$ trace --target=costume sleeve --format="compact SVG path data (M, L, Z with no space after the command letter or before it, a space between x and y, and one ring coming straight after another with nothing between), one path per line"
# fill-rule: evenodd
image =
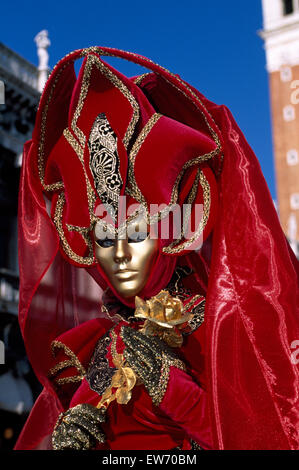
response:
M199 444L204 449L212 449L213 446L212 441L207 398L207 392L197 385L187 373L182 370L175 367L171 367L168 382L167 389L160 405L160 409L179 426L184 429L188 436Z
M111 321L102 319L93 319L66 332L57 338L52 342L53 364L47 375L52 383L57 396L65 412L69 407L73 396L80 385L84 377L97 342L106 332L111 325Z

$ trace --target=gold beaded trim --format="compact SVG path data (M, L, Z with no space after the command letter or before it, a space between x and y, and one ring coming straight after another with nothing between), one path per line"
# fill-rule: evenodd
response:
M77 155L82 165L87 189L87 196L88 200L90 217L92 217L96 197L93 189L88 178L84 163L83 155L85 150L81 148L79 144L68 129L65 129L63 133L63 134L67 141L72 147Z
M189 302L185 304L183 308L183 312L185 312L190 308L196 303L198 299L202 298L202 296L200 295L195 295ZM203 300L204 302L204 299Z
M95 261L93 254L93 246L91 238L82 236L85 242L89 248L89 256L85 257L80 256L75 253L71 248L65 236L62 223L63 208L65 203L65 197L64 193L60 193L58 197L55 210L54 218L54 222L64 250L68 257L74 261L79 264L92 265ZM82 232L80 233L83 234L83 230L88 230L86 228L82 229L81 227ZM80 227L76 227L77 231L79 231Z
M134 168L136 157L141 147L154 126L162 116L160 113L154 113L149 120L143 128L136 140L129 155L128 168L128 180L130 187L126 189L126 193L133 197L139 202L147 206L146 201L139 188L136 181L134 172Z
M182 333L184 336L189 335L199 328L202 324L204 322L205 314L205 299L201 299L203 300L197 304L192 310L192 316L188 321L188 327L184 328L183 327Z
M72 450L93 450L96 446L97 442L104 443L106 439L104 432L102 430L101 425L105 420L105 415L102 411L90 404L84 403L71 408L60 414L54 428L54 431L52 435L52 443L53 449L57 451Z
M73 360L73 364L81 374L81 375L85 375L87 373L86 372L83 366L75 354L70 348L60 341L56 340L54 340L51 344L51 350L54 357L56 357L56 349L63 349L66 355L72 359Z
M79 143L72 134L68 128L65 128L63 132L64 137L74 150L82 164L84 165L84 157L83 159L84 154L84 150L80 145Z
M61 74L68 64L65 64L56 76L49 94L48 99L42 113L41 122L39 143L38 154L38 167L39 177L44 190L49 191L54 191L60 189L64 187L63 182L59 182L47 185L44 181L44 170L45 172L44 163L44 148L46 127L47 115L50 101L51 101L57 82L59 79Z
M220 152L221 148L221 144L218 136L209 123L206 116L207 113L217 129L218 128L213 117L204 105L200 99L188 85L188 84L172 72L156 63L150 59L143 57L143 59L151 64L158 66L162 70L166 72L177 80L185 87L195 100L195 102L182 90L168 80L161 74L161 77L186 97L199 111L202 115L209 130L217 146L215 150L197 158L201 161L208 160ZM95 53L103 56L120 57L115 53L103 50L97 46L91 46L93 47L86 48L80 51L78 58L86 56L91 53ZM141 59L137 54L121 50L119 52L125 53L137 59ZM147 74L143 74L135 79L136 83L140 84L143 79ZM76 50L64 56L63 60L70 56L75 54L80 50ZM206 114L196 104L197 101L205 110ZM61 61L53 68L52 74L55 72ZM61 72L55 78L54 87L55 85ZM69 64L65 64L61 71L68 65ZM121 59L129 61L126 57ZM113 75L109 69L108 70L109 74ZM104 69L106 67L101 63ZM159 72L155 71L159 76ZM78 59L77 58L72 60L74 61ZM97 56L91 56L97 58ZM117 81L119 79L115 77ZM48 101L50 101L50 97Z
M92 55L87 58L87 62L84 71L83 81L77 106L72 120L71 127L80 142L78 142L68 128L64 130L63 135L74 150L78 157L82 165L86 183L90 218L92 222L91 226L94 221L94 206L96 199L94 191L88 178L84 163L84 149L86 142L86 138L84 134L77 125L77 121L82 111L90 83L91 71L93 65L97 66L102 73L117 87L128 100L132 106L133 110L133 115L123 140L125 147L127 147L136 125L139 118L139 109L137 101L122 82L101 62L97 56ZM72 250L64 234L62 224L62 209L64 204L62 197L58 199L55 214L54 222L56 226L65 252L70 258L76 262L90 265L94 263L93 250L93 245L89 234L91 227L71 227L82 235L85 242L89 248L89 255L87 258L81 257ZM66 227L70 230L70 225Z
M84 377L82 376L72 376L70 377L60 378L55 380L56 384L59 385L63 385L68 383L72 383L81 382Z
M221 144L218 136L212 128L208 122L206 114L208 114L211 120L218 129L218 127L214 119L201 100L194 92L185 81L164 67L145 57L143 59L153 65L155 65L173 77L182 84L183 87L191 94L195 101L192 100L183 90L179 88L158 72L157 71L153 72L161 75L162 78L175 88L187 98L198 110L202 115L207 126L217 146L215 150L206 154L202 156L196 157L197 162L201 161L205 161L211 158L217 154L221 151ZM97 46L91 46L93 47L86 48L80 51L79 57L83 57L91 53L95 53L104 56L119 57L117 54L109 51L105 51ZM136 59L140 59L139 55L134 53L121 50L118 50L131 56ZM140 84L146 74L144 74L134 79ZM63 60L64 60L69 56L75 54L78 50L70 53L65 56ZM196 104L197 101L204 108L205 112ZM194 164L192 160L189 162L189 166ZM59 67L59 62L54 68L52 74L58 65ZM123 60L129 61L129 59L122 57Z
M49 370L48 377L52 377L54 376L60 371L66 368L75 366L74 363L73 359L69 359L69 360L62 361L57 364L52 368Z
M118 353L117 354L116 346L117 336L116 334L112 329L111 334L112 341L111 346L111 352L113 360L114 361L115 361Z
M140 85L143 80L149 75L150 75L149 71L148 73L145 73L141 75L136 78L135 78L134 82L136 85Z
M124 84L101 62L97 56L92 55L87 57L87 61L84 73L83 82L77 107L72 122L72 127L82 146L85 145L86 138L83 133L77 126L77 122L84 104L88 89L91 73L92 65L96 65L101 71L114 85L118 87L131 104L133 108L133 116L123 140L124 145L127 148L137 122L139 117L139 110L138 105L135 99ZM195 100L195 102L186 93L162 75L160 76L192 102L202 115L207 126L216 144L216 149L204 155L196 157L192 160L186 162L177 178L172 192L170 205L153 218L150 223L159 220L170 212L171 208L169 206L177 201L179 184L187 168L209 159L216 155L220 152L221 148L219 137L209 124L206 114L196 105L196 101L199 102L216 126L215 121L200 99L186 83L170 71L156 64L151 59L143 58L150 63L156 65L179 81L188 91ZM177 253L189 247L203 230L207 222L210 209L210 189L207 181L201 173L200 182L204 191L204 215L198 229L192 239L185 242L181 245L174 247L178 242L176 241L163 249L165 253ZM47 112L49 103L52 97L55 86L63 70L68 64L65 64L56 76L46 105L42 117L40 146L39 151L39 172L42 183L46 190L54 190L63 188L63 182L56 183L52 185L45 185L43 179L44 172L43 149ZM63 245L66 252L69 256L77 262L82 263L82 260L88 260L88 264L94 263L94 257L90 262L90 257L84 258L77 255L72 251L65 237L61 225L61 230L59 234L63 233ZM80 52L79 56L83 57L91 53L96 53L105 56L118 57L117 54L103 50L96 46L84 49ZM144 201L144 198L136 183L134 175L133 167L129 165L129 170L130 174L129 179L132 187L132 194L140 200ZM85 171L90 212L93 213L92 209L95 201L95 197ZM83 152L74 138L72 145L83 164ZM147 125L150 131L156 121L152 123L148 123L140 134L144 133L146 138ZM147 74L143 74L135 79L135 83L140 84ZM65 136L70 143L72 137L70 132L66 132ZM138 59L138 55L134 53L127 53L131 56ZM139 143L143 138L138 138L133 147L132 152L139 139ZM76 51L66 55L64 59L76 52ZM138 149L136 153L132 158L134 162ZM87 228L85 227L81 229L86 232ZM131 189L128 189L128 194L130 194ZM52 73L56 70L57 64Z
M150 391L149 394L151 396L153 404L158 407L161 403L166 392L169 380L170 372L170 367L172 366L184 371L186 371L186 368L184 364L181 360L168 357L163 351L162 354L162 366L160 379L159 384L155 389Z
M70 129L65 129L63 133L64 136L67 141L71 146L77 155L82 165L83 169L83 171L86 183L87 192L87 196L89 208L90 217L92 218L94 210L94 205L96 200L96 196L94 191L88 178L84 162L83 153L84 155L84 149L82 149L77 141L69 130Z
M190 247L193 243L200 235L203 231L207 223L209 217L211 204L210 187L208 182L205 176L201 170L200 172L200 176L199 180L203 190L204 202L204 210L202 218L200 223L197 229L192 237L184 242L175 247L179 243L176 241L172 242L171 244L161 250L166 253L171 254L178 253Z
M83 366L73 351L63 343L55 339L51 344L51 348L53 356L56 357L56 349L63 349L65 353L70 359L60 362L50 369L48 376L49 378L53 377L60 371L66 368L70 367L74 367L78 371L79 375L68 377L61 378L57 379L54 379L58 386L67 383L71 383L81 381L85 377L86 372Z
M135 127L139 118L139 107L137 102L131 93L121 80L107 67L104 64L96 55L89 55L85 66L80 94L77 106L73 117L71 126L81 145L84 149L86 141L86 137L77 125L77 123L85 102L90 84L91 71L93 66L96 66L107 79L116 86L130 103L133 109L133 116L123 139L123 143L126 149L134 132Z
M199 183L200 177L200 172L201 174L200 168L198 168L192 188L188 196L187 203L191 205L192 205L196 197L198 190Z
M84 261L77 261L79 258L87 260L83 264L93 264L94 260L93 253L93 245L90 234L92 222L89 227L81 227L68 224L66 225L68 230L72 231L76 231L81 234L86 244L89 248L89 256L86 258L78 257L71 248L63 232L62 219L62 208L56 206L54 220L56 227L60 226L62 230L57 230L61 240L65 252L74 261L82 263ZM69 129L65 129L63 133L64 137L74 150L78 157L82 165L84 175L86 184L87 195L90 219L93 220L94 205L96 200L96 196L88 178L86 170L84 165L83 154L84 151L72 134ZM59 203L63 206L65 201ZM57 204L58 206L59 199L58 198ZM62 232L64 238L62 240ZM56 216L56 223L55 221Z
M191 239L187 240L179 245L180 241L174 241L169 245L163 248L162 251L169 254L179 253L189 247L200 235L204 229L209 218L211 202L210 187L208 181L202 171L199 168L191 191L188 197L188 203L192 204L196 196L199 182L203 188L204 206L204 210L202 218L198 228ZM184 175L185 169L183 168L178 177L175 184L172 196L173 200L164 208L155 215L150 215L146 206L144 204L145 213L147 220L150 225L159 221L168 215L176 201L178 196L178 186L181 179ZM137 216L137 211L135 211L118 229L102 220L95 217L93 222L100 223L116 233L121 233L133 218ZM128 191L126 189L127 194L133 194ZM183 230L181 236L183 236Z
M215 150L209 153L197 158L201 158L201 161L204 161L214 156L220 152L221 148L221 144L217 134L215 132L210 125L207 119L206 115L186 93L168 80L162 75L160 76L164 79L181 93L197 107L197 108L202 115L211 134L217 146ZM180 82L188 91L197 102L198 101L218 129L214 119L203 103L200 99L193 91L186 82L172 72L151 60L145 57L141 57L143 59L151 64L158 66L160 69L166 72ZM104 51L99 47L93 46L92 48L86 49L82 51L83 55L88 54L91 49L98 54L104 56L118 57L118 55L112 52ZM121 50L119 51L130 55L136 59L140 59L139 55L131 52ZM130 60L123 57L121 58L125 60ZM158 71L153 72L160 75Z

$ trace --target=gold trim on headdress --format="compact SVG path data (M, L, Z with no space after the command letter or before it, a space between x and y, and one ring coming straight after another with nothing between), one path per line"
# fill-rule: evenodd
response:
M103 50L98 47L91 47L81 51L76 59L87 56L82 79L82 84L77 105L71 123L71 128L63 131L64 136L75 152L81 162L85 178L90 218L90 225L85 227L79 227L72 225L67 225L67 230L74 230L81 234L86 244L89 248L89 255L85 257L80 256L73 252L65 236L62 224L62 215L65 199L62 191L59 196L54 219L64 250L69 257L77 263L89 265L95 262L92 250L92 241L89 233L92 229L95 221L100 221L94 214L96 195L87 174L84 164L83 156L87 137L77 124L88 93L91 78L92 68L97 67L100 71L124 96L132 106L133 114L123 139L124 147L128 149L140 115L139 106L135 98L126 86L100 59L96 54L106 56L117 57L117 53ZM177 203L179 185L186 171L193 166L210 159L220 153L221 147L219 137L210 124L206 114L215 123L213 118L199 98L187 84L177 76L162 67L158 66L162 72L154 71L164 80L187 98L195 106L202 116L216 145L215 149L203 155L200 155L185 163L175 181L168 205L162 211L150 216L146 201L139 188L135 178L134 167L136 157L142 145L162 115L156 112L149 120L139 134L129 154L128 165L128 185L125 192L134 198L137 202L141 203L146 212L148 223L153 224L165 217L171 212L173 205ZM204 200L204 212L199 226L191 240L177 240L162 249L166 253L177 254L186 249L200 236L208 220L210 212L211 200L209 183L199 168L194 186L202 185ZM47 185L44 181L44 149L48 110L55 88L63 70L70 64L66 62L57 73L56 66L52 73L56 73L47 101L42 113L40 135L40 142L38 152L38 164L40 180L45 191L54 191L64 189L63 181ZM95 181L96 190L103 203L116 204L118 189L111 190L103 178L97 176L97 172L104 164L91 156L91 163L90 168ZM164 76L163 71L178 80L191 96ZM120 187L122 182L117 164L113 164L114 157L109 162L115 170L116 175L119 179L116 186ZM147 74L135 78L135 83L140 84ZM126 224L138 215L136 211L126 222ZM139 59L138 54L128 53L133 59ZM194 201L194 191L187 198ZM158 65L149 59L142 58L151 64Z

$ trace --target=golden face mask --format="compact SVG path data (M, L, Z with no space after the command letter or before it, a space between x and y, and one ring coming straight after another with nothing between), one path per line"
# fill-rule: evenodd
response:
M95 255L103 271L107 277L111 285L121 297L128 299L132 298L139 294L145 286L157 257L159 249L159 240L154 238L150 238L146 223L138 222L132 222L126 236L120 239L113 233L107 230L104 236L100 224L96 223L94 229L95 251Z

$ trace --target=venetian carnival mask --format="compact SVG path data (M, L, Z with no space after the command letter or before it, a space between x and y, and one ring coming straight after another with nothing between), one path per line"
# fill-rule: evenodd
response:
M159 239L151 238L145 219L141 222L137 221L133 221L127 235L121 239L116 238L114 233L107 231L104 237L101 230L97 231L99 227L97 223L94 228L95 250L95 255L108 280L115 290L121 297L128 298L134 297L142 291L146 284L158 255L159 247Z
M52 73L45 88L37 117L34 139L38 143L34 148L42 190L52 202L52 217L61 242L61 251L68 261L80 267L95 268L103 280L121 299L158 292L168 281L175 264L175 258L191 249L198 249L213 227L217 205L216 166L208 164L220 151L220 142L213 122L200 100L186 84L173 75L174 86L169 86L164 69L152 64L143 63L156 71L131 80L101 60L101 49L95 47L75 52L62 59ZM139 225L141 214L147 228L137 239L131 239L128 233L128 226ZM166 236L160 237L161 227L166 219L173 221L173 207L181 214ZM77 79L72 62L81 56L84 60ZM194 226L190 237L184 229L191 220ZM153 225L159 236L155 239L147 235ZM201 217L196 217L196 206L201 206ZM168 104L173 101L181 104L173 109ZM187 205L187 211L180 210Z

